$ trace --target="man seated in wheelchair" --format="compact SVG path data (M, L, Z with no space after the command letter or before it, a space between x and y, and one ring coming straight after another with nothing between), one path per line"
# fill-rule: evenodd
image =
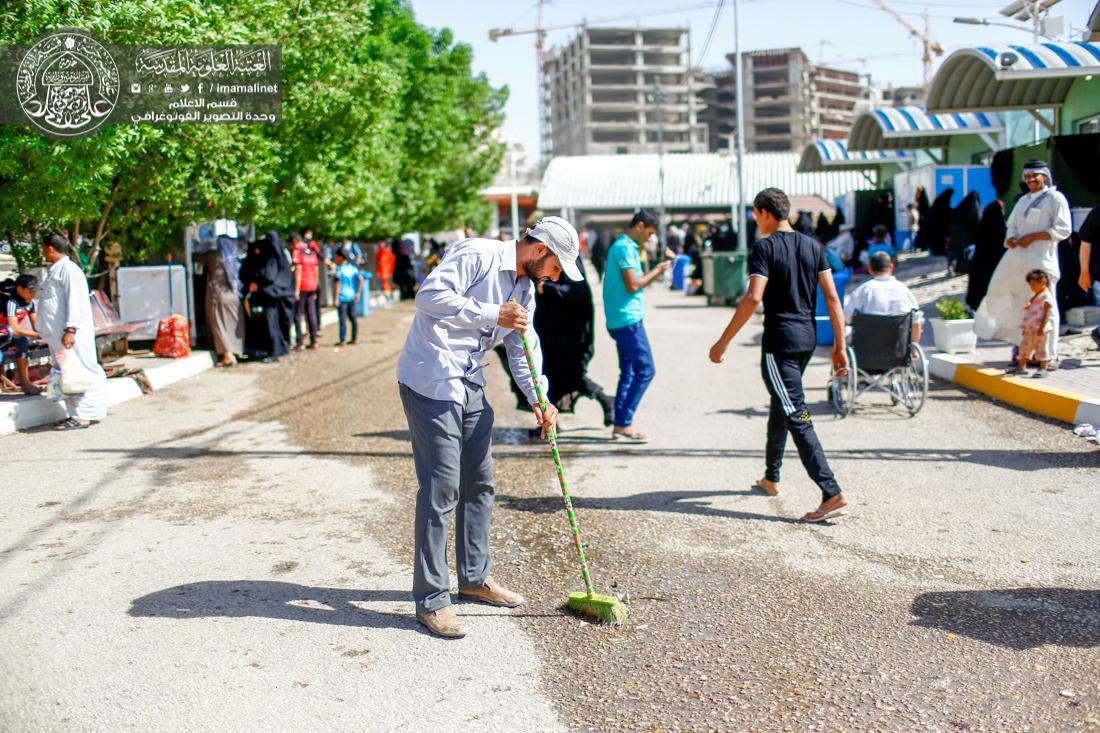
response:
M919 343L921 335L924 317L919 308L917 300L908 287L893 276L894 264L888 252L879 251L871 255L868 261L868 270L873 275L872 279L862 284L850 294L844 309L846 321L852 323L855 312L870 315L898 316L913 312L912 331L913 342Z
M893 262L888 252L877 252L868 259L873 279L863 284L852 293L845 308L845 315L852 325L848 357L851 367L848 377L834 377L830 384L830 394L835 408L844 415L850 414L859 397L870 391L876 390L888 393L893 404L902 403L911 416L917 415L924 403L928 385L927 362L919 345L923 315L912 292L892 276Z

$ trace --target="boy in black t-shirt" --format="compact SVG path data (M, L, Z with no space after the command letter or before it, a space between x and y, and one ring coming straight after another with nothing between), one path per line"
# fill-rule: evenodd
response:
M765 316L761 370L771 401L767 432L765 477L756 482L757 487L771 496L777 495L784 449L788 433L792 435L804 467L822 492L822 502L817 509L804 515L804 521L817 522L843 515L847 502L830 469L804 403L802 376L815 348L815 305L818 285L823 290L834 334L833 367L839 377L848 372L843 311L827 260L814 239L793 231L788 221L790 206L788 197L780 189L768 188L758 193L753 202L753 211L759 231L766 236L754 244L749 262L749 283L748 290L720 338L710 349L711 362L720 363L729 344L763 301Z

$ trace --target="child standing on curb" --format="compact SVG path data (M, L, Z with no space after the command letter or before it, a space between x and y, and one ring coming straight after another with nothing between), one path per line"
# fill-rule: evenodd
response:
M1049 290L1049 277L1044 270L1034 269L1025 276L1033 294L1024 309L1024 315L1022 323L1022 337L1017 364L1009 372L1013 374L1026 375L1028 362L1033 358L1039 362L1040 367L1032 378L1043 378L1048 376L1048 355L1046 351L1046 335L1053 327L1052 310L1055 306L1055 301Z
M334 300L337 304L339 320L339 339L338 346L344 345L347 334L347 327L350 320L350 344L354 345L357 341L357 321L356 306L362 294L363 283L360 271L355 265L351 264L349 254L345 248L341 247L335 252L334 295Z

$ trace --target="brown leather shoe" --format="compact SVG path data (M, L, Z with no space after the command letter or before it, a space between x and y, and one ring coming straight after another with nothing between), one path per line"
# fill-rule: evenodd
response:
M433 611L427 611L417 608L416 615L417 621L429 629L432 633L445 638L463 638L466 634L466 630L450 605Z
M525 599L520 595L505 588L489 576L481 588L471 589L459 588L458 595L462 599L477 601L501 607L513 608L525 603Z

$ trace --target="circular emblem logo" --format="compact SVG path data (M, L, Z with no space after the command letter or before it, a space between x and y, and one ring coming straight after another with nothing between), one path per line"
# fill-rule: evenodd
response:
M22 109L32 125L48 135L66 138L81 137L92 133L105 123L115 106L119 91L119 73L113 58L99 41L87 33L74 29L65 29L41 37L28 51L19 65L16 80L17 95Z

